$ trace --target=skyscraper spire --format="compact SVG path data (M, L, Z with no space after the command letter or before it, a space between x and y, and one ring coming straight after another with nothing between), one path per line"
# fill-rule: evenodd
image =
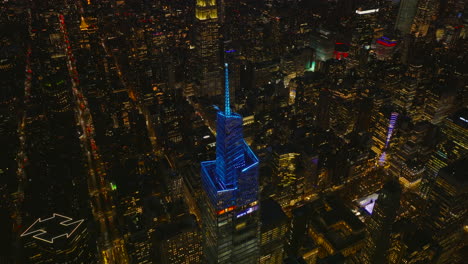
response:
M228 67L228 63L225 63L225 114L226 116L230 116L231 115L230 102L229 78Z
M204 247L205 263L211 264L230 263L238 263L253 264L258 263L259 247L259 199L258 168L259 162L258 158L244 140L242 131L243 119L241 115L230 111L230 98L228 68L229 64L225 63L225 111L217 111L216 131L216 160L201 162L201 175L204 192L200 204L204 235ZM244 225L241 229L237 227ZM216 91L221 92L222 88Z

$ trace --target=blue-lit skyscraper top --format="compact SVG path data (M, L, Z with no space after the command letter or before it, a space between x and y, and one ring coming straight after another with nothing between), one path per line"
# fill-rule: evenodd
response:
M230 102L230 95L229 78L228 65L229 64L225 63L225 114L226 116L230 116L231 115Z
M218 206L220 210L227 206L235 205L239 203L249 203L257 200L258 186L257 172L258 168L258 159L243 139L243 132L242 128L243 122L242 116L236 113L231 112L230 103L228 65L225 63L225 111L219 111L217 114L216 156L216 161L210 161L202 162L202 179L205 190L209 193L213 203Z
M231 113L230 108L229 82L228 69L228 65L226 62L225 67L225 112L218 112L217 117L217 127L216 150L216 173L217 179L222 187L228 189L232 189L237 187L237 181L238 173L237 171L245 165L244 148L244 142L242 130L242 117L235 113Z
M202 185L204 190L200 207L204 236L204 252L206 263L210 264L231 263L258 263L259 245L259 214L260 206L258 202L258 170L259 160L244 140L242 127L243 119L239 114L231 112L230 103L228 65L225 63L225 104L224 111L218 110L217 116L216 151L216 160L201 162ZM242 225L241 229L237 228Z

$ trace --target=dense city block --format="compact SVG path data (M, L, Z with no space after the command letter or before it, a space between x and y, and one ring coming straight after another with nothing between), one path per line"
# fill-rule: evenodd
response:
M468 258L468 7L464 0L0 0L0 264L464 264Z

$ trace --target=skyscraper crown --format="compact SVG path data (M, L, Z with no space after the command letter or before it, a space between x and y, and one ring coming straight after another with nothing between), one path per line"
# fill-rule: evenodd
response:
M230 104L229 73L228 65L226 62L224 71L225 75L225 105L223 111L219 110L217 114L216 127L216 160L202 163L202 178L206 179L206 184L213 186L206 189L215 189L218 194L224 194L231 193L235 195L228 199L239 199L238 195L242 194L242 203L247 202L252 202L256 200L258 185L257 173L258 165L258 159L243 138L243 120L242 116L231 111ZM226 198L221 198L227 202Z

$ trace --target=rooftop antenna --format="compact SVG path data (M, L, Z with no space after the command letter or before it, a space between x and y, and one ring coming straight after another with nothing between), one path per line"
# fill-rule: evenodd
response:
M228 64L229 63L225 63L225 114L226 116L230 116L231 114L230 103L230 99L229 82Z

